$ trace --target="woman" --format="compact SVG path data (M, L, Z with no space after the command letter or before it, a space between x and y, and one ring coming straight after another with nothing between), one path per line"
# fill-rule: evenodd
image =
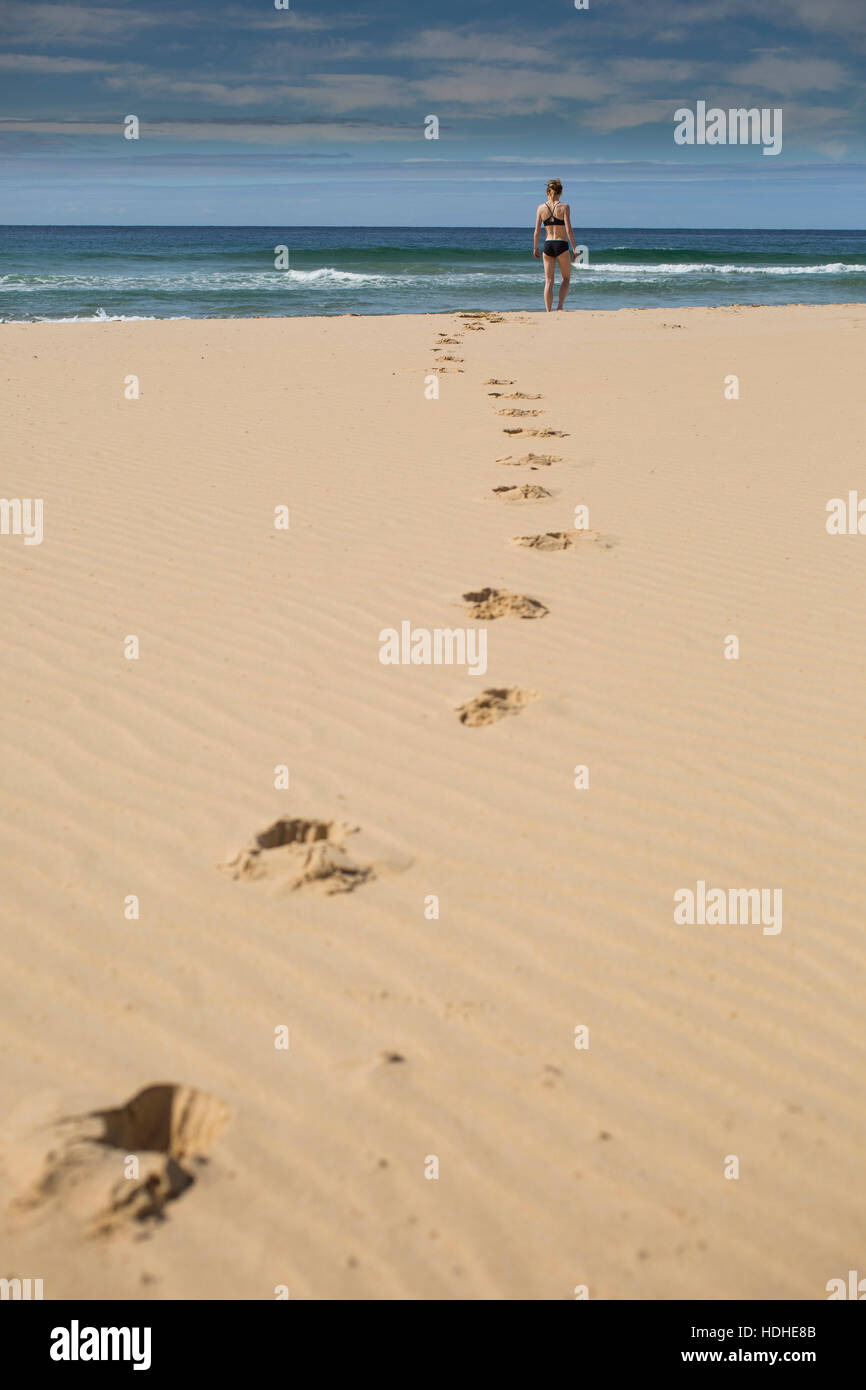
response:
M546 228L546 237L543 247L543 257L545 273L544 303L549 313L552 309L555 264L559 264L561 276L557 309L562 310L570 283L570 262L576 257L569 205L559 202L563 184L555 178L547 184L547 202L538 206L533 243L534 258L539 259L538 241L542 225ZM561 238L558 228L563 228L568 240Z

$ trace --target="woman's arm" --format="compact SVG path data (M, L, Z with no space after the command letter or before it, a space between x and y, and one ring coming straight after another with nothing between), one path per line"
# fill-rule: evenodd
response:
M540 204L537 211L533 240L533 254L535 258L539 258L538 243L542 222L542 208Z
M571 246L572 256L573 262L576 258L576 253L573 233L570 216L570 205L565 204L564 217L566 233Z

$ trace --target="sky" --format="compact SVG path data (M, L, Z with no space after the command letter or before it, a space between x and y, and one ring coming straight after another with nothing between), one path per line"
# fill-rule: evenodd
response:
M866 0L591 0L579 10L573 0L522 0L381 0L325 5L315 0L229 0L0 0L0 223L39 224L334 226L521 226L531 223L549 177L561 178L576 226L862 228L866 225ZM752 144L676 144L674 112L702 101L710 107L781 110L783 139L778 156ZM124 138L125 117L138 117L139 139ZM438 139L426 136L436 116Z

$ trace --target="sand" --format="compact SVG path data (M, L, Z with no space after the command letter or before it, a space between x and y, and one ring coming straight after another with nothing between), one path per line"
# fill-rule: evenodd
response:
M44 1298L573 1299L824 1299L827 1281L863 1264L864 885L861 865L866 801L862 634L866 537L827 534L826 502L864 484L862 403L866 306L383 317L0 326L4 496L44 500L43 543L0 535L2 680L0 1275L44 1279ZM783 927L676 923L674 893L711 887L783 890ZM487 667L381 663L380 632L485 628Z

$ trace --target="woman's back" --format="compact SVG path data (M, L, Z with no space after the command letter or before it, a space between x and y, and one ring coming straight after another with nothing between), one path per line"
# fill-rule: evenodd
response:
M548 228L565 225L565 219L563 213L567 211L567 205L558 201L551 205L549 201L539 205L538 213L541 213L543 225Z

